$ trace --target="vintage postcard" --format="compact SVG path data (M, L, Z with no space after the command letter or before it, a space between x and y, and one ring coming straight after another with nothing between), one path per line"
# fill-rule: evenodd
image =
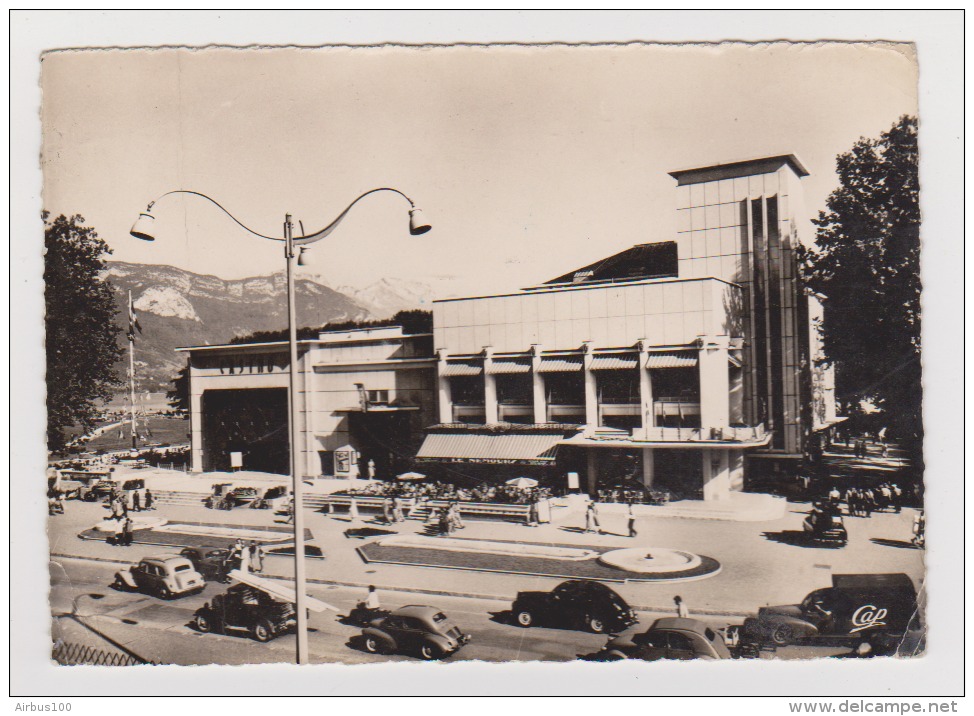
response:
M744 672L774 661L918 659L937 646L927 643L921 318L918 59L910 42L185 48L49 50L41 58L51 659L60 666L343 664L442 662L639 662L647 674L671 661L733 661Z

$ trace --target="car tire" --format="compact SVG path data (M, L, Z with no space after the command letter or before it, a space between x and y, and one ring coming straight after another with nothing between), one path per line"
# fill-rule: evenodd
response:
M274 634L272 626L267 621L261 620L253 628L253 636L256 641L263 643L267 642L274 638Z
M606 652L602 658L602 660L607 661L612 661L627 660L628 656L624 652L616 650L613 650Z
M420 655L424 660L429 661L435 660L442 658L443 654L442 650L434 644L426 642L420 646Z
M794 635L791 627L784 624L779 624L774 627L770 635L771 641L777 646L787 646L794 642Z
M209 633L215 631L215 626L205 615L197 615L195 621L195 626L196 630L202 633Z
M169 600L173 598L173 594L167 586L163 585L159 589L159 597L164 600Z
M519 627L528 628L534 626L535 619L533 613L527 610L522 609L515 612L515 622Z
M589 631L596 634L603 634L606 630L605 622L600 617L590 617L585 618L585 624Z
M116 575L113 585L116 590L125 592L129 591L129 587L127 583L118 575Z
M369 653L376 654L380 654L384 652L383 646L379 639L373 636L366 636L364 639L364 648Z

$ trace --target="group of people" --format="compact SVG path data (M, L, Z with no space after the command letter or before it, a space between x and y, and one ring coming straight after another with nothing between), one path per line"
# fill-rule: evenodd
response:
M586 506L584 534L596 532L599 534L605 534L601 526L597 505L595 501L589 500ZM627 503L627 527L628 537L633 538L637 537L638 533L636 529L636 519L634 511L633 502Z
M454 500L449 503L444 509L440 510L434 506L425 519L425 524L436 524L440 534L449 535L460 529L464 529L465 526L461 517L458 502Z
M230 567L238 569L243 572L259 573L263 571L263 561L265 554L263 545L253 540L248 543L243 538L238 538L229 547L229 553L227 559Z
M828 502L838 510L844 501L846 508L846 515L860 517L870 517L874 511L892 510L897 513L901 512L903 504L903 491L897 484L885 482L876 487L865 486L845 488L844 494L837 486L832 486L828 494Z
M348 490L346 494L355 497L379 497L413 499L419 501L424 499L465 502L476 502L506 504L532 504L551 496L547 487L523 488L510 485L490 485L484 484L471 488L458 487L452 484L433 481L404 481L400 482L373 482L364 488Z

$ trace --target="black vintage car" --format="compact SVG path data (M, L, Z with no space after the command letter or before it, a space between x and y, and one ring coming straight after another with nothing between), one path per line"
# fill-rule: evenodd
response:
M617 633L638 622L636 615L626 602L614 590L599 582L584 580L571 580L563 583L550 592L519 592L513 602L511 612L515 623L524 628L541 624L586 629L594 633Z
M196 548L187 546L180 551L180 555L190 560L196 570L208 581L214 581L224 583L229 581L228 574L235 566L230 559L230 550L225 548L207 547Z
M196 611L194 620L196 629L201 632L238 632L247 633L260 642L266 642L294 628L296 624L296 613L293 604L281 601L262 591L245 584L239 584L230 588L226 593L215 596L212 600Z

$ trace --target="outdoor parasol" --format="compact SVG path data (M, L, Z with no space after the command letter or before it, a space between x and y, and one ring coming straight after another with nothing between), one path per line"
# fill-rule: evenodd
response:
M407 472L397 476L397 480L407 481L420 480L425 479L426 475L420 473L414 472Z
M522 489L535 487L538 485L538 481L531 478L523 477L519 477L506 481L505 484Z

